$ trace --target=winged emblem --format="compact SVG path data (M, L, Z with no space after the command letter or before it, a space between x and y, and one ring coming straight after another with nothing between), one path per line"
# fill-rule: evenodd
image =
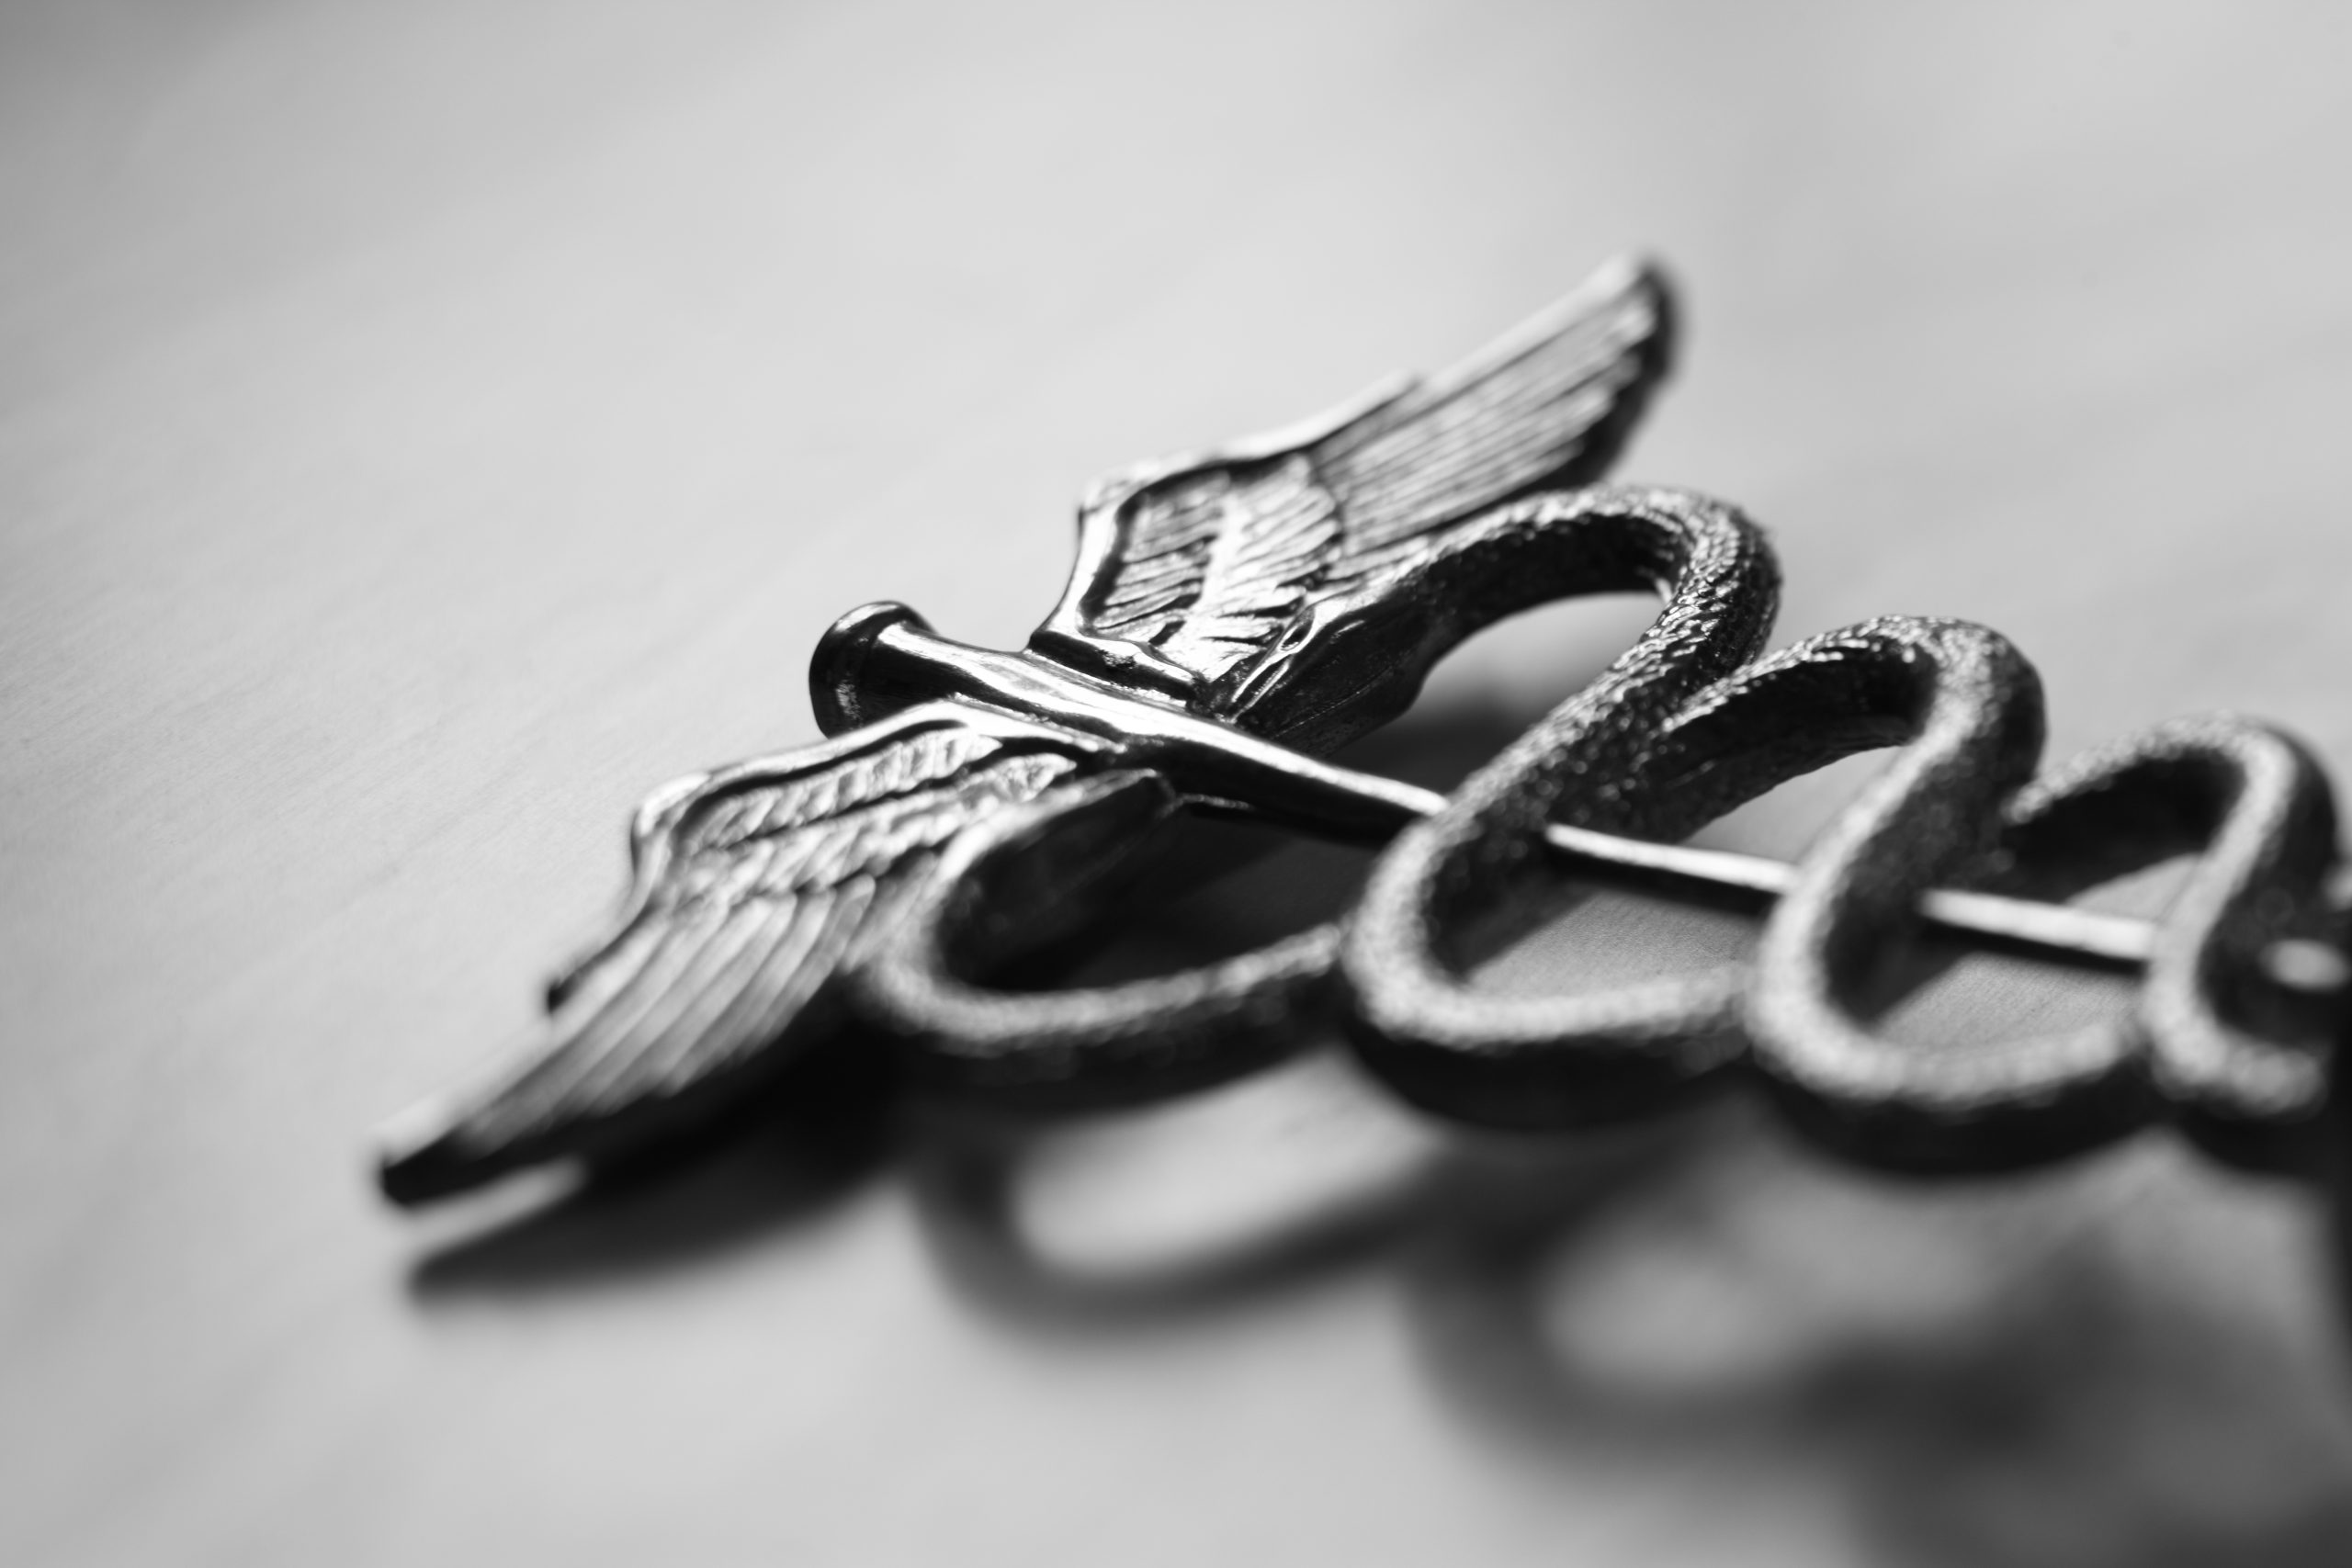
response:
M1442 376L1393 382L1302 428L1112 477L1081 502L1077 565L1062 598L1023 651L990 652L940 639L903 606L868 606L843 618L820 642L810 685L828 743L687 778L653 795L632 823L633 883L609 936L550 983L545 1033L479 1086L418 1108L389 1131L380 1179L396 1201L423 1201L549 1158L609 1156L693 1132L774 1078L855 1005L845 984L957 837L990 817L1112 768L1154 768L1182 793L1279 818L1364 810L1368 833L1395 826L1396 795L1336 786L1295 754L1327 751L1408 705L1429 662L1469 628L1532 599L1505 579L1509 552L1471 557L1498 529L1496 508L1538 488L1590 484L1609 467L1668 365L1671 310L1662 279L1644 265L1617 262L1550 310Z

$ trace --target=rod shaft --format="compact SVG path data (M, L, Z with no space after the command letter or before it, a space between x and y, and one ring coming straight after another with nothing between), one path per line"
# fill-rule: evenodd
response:
M1163 705L1108 688L1027 656L994 652L937 637L910 612L876 618L861 658L911 696L962 695L1101 736L1140 762L1159 767L1211 809L1285 824L1319 835L1375 843L1444 807L1444 795L1404 782L1335 766ZM1985 893L1936 888L1924 895L1917 908L1925 925L1975 947L2011 951L2078 967L2125 972L2145 965L2154 947L2156 927L2147 919ZM1596 882L1760 912L1794 885L1795 867L1766 857L1654 842L1555 823L1547 840L1577 874Z
M2132 970L2145 964L2153 950L2156 926L2147 919L1985 893L1935 888L1923 896L1918 908L1924 923L1976 946L1990 946L2101 970ZM1784 862L1736 852L1636 840L1555 824L1548 829L1547 840L1574 867L1600 882L1676 895L1725 899L1758 909L1789 890L1796 869Z

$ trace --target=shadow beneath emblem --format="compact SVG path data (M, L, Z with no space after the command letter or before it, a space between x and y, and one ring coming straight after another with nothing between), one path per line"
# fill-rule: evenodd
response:
M1340 1180L1272 1180L1249 1190L1233 1181L1209 1199L1210 1221L1152 1214L1141 1241L1126 1235L1106 1249L1100 1227L1054 1224L1048 1194L1044 1237L1037 1234L1037 1203L1020 1200L1045 1147L1068 1133L1022 1136L1001 1128L941 1125L913 1149L907 1168L917 1215L944 1276L962 1298L1012 1330L1057 1337L1094 1331L1114 1333L1246 1309L1353 1272L1390 1266L1477 1214L1536 1213L1563 1225L1623 1185L1647 1179L1701 1137L1692 1116L1664 1124L1617 1130L1574 1143L1476 1143L1431 1137L1415 1147L1394 1139L1341 1154ZM1283 1069L1297 1079L1329 1079L1329 1059ZM1104 1176L1100 1165L1079 1176Z
M2317 1280L2321 1215L2272 1183L2216 1171L2162 1133L2062 1169L1959 1185L1896 1182L1828 1165L1746 1097L1729 1097L1661 1123L1555 1143L1454 1138L1333 1154L1351 1179L1213 1205L1221 1224L1171 1226L1151 1193L1216 1182L1220 1166L1249 1155L1238 1094L1222 1144L1134 1181L1106 1160L1053 1169L1065 1139L1157 1134L1148 1113L1085 1133L937 1122L913 1140L909 1176L922 1225L945 1282L992 1324L1045 1345L1192 1327L1357 1273L1392 1275L1413 1355L1446 1409L1470 1432L1555 1466L1568 1488L1630 1477L1689 1498L1692 1539L1721 1543L1797 1515L1844 1555L1902 1568L2233 1568L2249 1562L2302 1568L2352 1561L2352 1435L2338 1323ZM1109 1186L1119 1212L1073 1221L1068 1190ZM1330 1074L1307 1062L1283 1071L1330 1090Z
M1745 1106L1702 1151L1561 1227L1541 1214L1468 1213L1405 1262L1413 1337L1434 1382L1472 1427L1574 1465L1634 1463L1688 1482L1694 1496L1794 1495L1849 1523L1867 1562L1940 1567L2305 1565L2352 1562L2352 1427L2346 1419L2340 1325L2312 1288L2314 1225L2272 1185L2216 1172L2161 1133L2070 1168L1959 1186L1891 1183L1829 1166Z
M1554 1139L1485 1138L1422 1122L1361 1077L1343 1051L1316 1048L1254 1079L1139 1112L1014 1122L954 1106L897 1104L881 1041L854 1036L793 1074L705 1154L601 1173L575 1195L420 1261L411 1281L421 1302L558 1291L683 1268L817 1218L895 1163L940 1276L956 1298L1000 1329L1045 1344L1190 1327L1370 1272L1394 1278L1414 1359L1464 1432L1556 1468L1565 1487L1638 1475L1689 1499L1695 1531L1731 1538L1794 1512L1847 1554L1899 1568L2226 1568L2352 1562L2352 1390L2326 1258L2352 1270L2352 1233L2278 1185L2211 1168L2160 1132L2057 1169L1974 1182L1912 1183L1840 1169L1799 1144L1748 1096L1731 1094L1651 1125ZM1346 908L1363 861L1301 845L1139 912L1095 969L1136 972L1203 961ZM1443 788L1518 732L1521 715L1476 709L1411 717L1353 750L1350 761ZM2024 993L2008 1004L2037 1023L2044 1003Z
M907 1178L919 1222L935 1264L960 1297L1008 1325L1057 1338L1072 1331L1134 1326L1157 1321L1192 1321L1223 1311L1242 1310L1288 1292L1377 1261L1389 1253L1410 1223L1416 1182L1408 1179L1374 1182L1286 1217L1287 1222L1220 1237L1187 1255L1098 1269L1066 1266L1034 1250L1023 1241L1015 1190L1028 1155L1027 1139L995 1127L935 1126L915 1145L907 1161Z

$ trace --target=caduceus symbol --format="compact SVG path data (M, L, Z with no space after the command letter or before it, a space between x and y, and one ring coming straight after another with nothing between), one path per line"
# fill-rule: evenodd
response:
M853 1016L898 1038L916 1080L1037 1105L1114 1104L1196 1088L1266 1064L1336 997L1367 1064L1422 1107L1492 1125L1552 1128L1637 1113L1747 1065L1814 1130L1859 1157L1919 1168L2020 1163L2080 1147L2173 1112L2224 1153L2293 1164L2325 1089L2320 1055L2248 1027L2228 1000L2321 927L2335 822L2324 778L2298 745L2235 718L2171 725L2036 783L2041 695L2031 669L1999 635L1962 623L1889 616L1759 658L1777 606L1778 571L1763 535L1730 506L1683 491L1598 487L1670 362L1670 299L1654 270L1618 262L1557 305L1441 377L1386 384L1309 426L1114 476L1085 497L1071 581L1025 649L1007 654L948 641L899 604L854 610L823 636L810 674L824 744L683 780L649 798L631 825L633 882L612 933L550 983L546 1036L514 1066L395 1125L381 1172L392 1198L423 1201L558 1156L607 1157L690 1134L766 1086ZM989 988L989 969L1102 909L1157 826L1190 808L1389 847L1351 919L1207 967L1119 987L1023 994ZM1437 658L1497 618L1566 595L1644 590L1664 601L1657 623L1605 672L1447 797L1318 760L1408 708ZM1459 974L1457 933L1550 857L1589 874L1772 909L1753 960L1715 972L1552 1000L1474 995ZM1921 1055L1882 1037L1867 994L1872 964L1920 919L1989 942L2147 973L2141 1008L2112 1026L1952 1058ZM1796 866L1680 847L1677 840L1738 803L1839 755L1892 745L1895 759ZM2187 848L2204 854L2160 927L2048 902L2120 868Z

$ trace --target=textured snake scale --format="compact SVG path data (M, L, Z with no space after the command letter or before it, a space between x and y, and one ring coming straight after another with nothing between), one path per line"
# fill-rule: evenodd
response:
M2260 955L2278 939L2327 929L2323 884L2336 857L2334 807L2324 775L2297 742L2257 722L2224 716L2168 723L2036 777L2045 725L2039 677L2006 637L1968 622L1890 615L1760 655L1777 609L1778 570L1764 534L1729 506L1677 491L1541 493L1503 509L1499 533L1543 551L1548 597L1653 584L1664 609L1633 647L1387 846L1351 917L1224 962L1127 986L1054 991L994 990L979 978L1045 929L1073 926L1109 904L1150 831L1182 808L1178 792L1156 771L1117 771L1064 785L962 836L859 978L864 1009L904 1038L920 1084L1038 1107L1111 1106L1169 1096L1259 1069L1339 1023L1371 1072L1419 1108L1473 1124L1534 1131L1588 1126L1664 1111L1725 1080L1759 1083L1793 1123L1843 1156L1875 1166L1922 1171L1996 1170L2066 1156L2169 1117L2220 1156L2252 1166L2307 1169L2319 1160L2327 1053L2266 1009ZM1556 997L1500 996L1472 987L1462 970L1462 932L1506 909L1544 863L1547 822L1670 842L1799 774L1860 751L1887 748L1893 761L1817 837L1747 959L1685 976ZM2194 857L2127 1016L2072 1032L1945 1050L1897 1043L1882 1031L1883 976L1928 887L1970 886L2054 899L2183 853Z

